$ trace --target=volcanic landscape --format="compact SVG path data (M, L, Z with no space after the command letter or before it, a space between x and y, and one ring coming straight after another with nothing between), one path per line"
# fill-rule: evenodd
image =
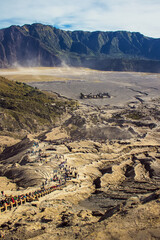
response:
M5 76L9 79L16 80L29 83L30 85L38 88L44 90L56 92L63 96L79 100L80 93L88 94L91 93L96 94L102 92L108 92L112 98L106 99L94 100L86 99L81 102L86 104L103 106L104 105L110 105L114 106L121 105L123 106L128 103L133 101L137 102L141 102L141 98L145 100L157 97L159 97L160 85L160 74L154 73L151 74L147 73L123 72L113 72L99 71L82 68L72 68L68 67L56 68L33 68L22 68L6 70L0 70L0 75Z
M47 238L48 240L73 239L105 239L109 240L118 239L145 239L160 239L160 95L160 74L125 72L105 72L81 68L72 68L66 66L59 68L30 68L4 69L0 70L0 75L16 82L22 82L53 95L60 99L73 99L76 103L72 111L66 110L62 116L53 124L52 128L34 133L27 131L22 138L0 135L0 143L3 150L0 155L0 172L1 190L8 196L25 195L30 192L38 191L42 186L48 189L48 194L42 195L25 203L4 209L3 205L0 214L0 228L2 239L28 239L39 240ZM89 98L80 99L81 92L86 95L108 93L109 97L101 98ZM58 187L53 191L49 191L53 185Z

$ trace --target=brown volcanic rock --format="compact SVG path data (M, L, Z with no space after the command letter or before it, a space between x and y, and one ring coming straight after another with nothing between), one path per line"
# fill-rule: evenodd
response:
M159 239L160 217L160 177L159 172L160 166L159 157L160 147L159 140L154 138L155 129L150 129L147 125L143 129L136 127L139 137L121 140L104 141L104 139L97 140L89 139L80 139L75 141L72 139L66 139L66 135L60 134L60 129L54 128L51 134L47 134L49 142L45 141L40 142L35 146L26 140L19 144L21 147L19 153L17 145L11 147L13 155L7 150L4 152L9 154L9 159L3 152L3 160L1 160L1 172L14 180L20 186L26 187L38 185L47 177L48 179L52 176L53 170L57 167L60 162L67 160L67 165L74 169L77 175L68 180L62 190L57 190L47 195L40 198L38 202L32 202L1 214L0 215L0 230L4 235L4 239L33 239L37 240L44 239L97 239ZM80 127L88 129L93 129L96 123L90 122L90 115L84 114L85 121ZM149 132L153 138L143 137L139 134ZM58 137L51 142L52 134L58 132ZM122 130L125 129L125 123L117 128ZM31 187L30 189L16 192L15 194L22 192L32 191ZM106 127L113 127L113 123L106 123ZM41 160L39 154L40 148L42 153ZM134 120L132 119L128 125L133 124ZM24 147L26 141L29 148ZM99 126L105 127L100 121ZM13 192L8 190L9 194Z
M10 216L10 220L2 224L1 227L3 233L5 237L3 238L9 240L13 238L33 239L37 240L46 238L51 239L84 239L84 237L87 239L111 239L115 238L120 239L144 239L148 238L155 239L159 239L159 225L160 207L159 203L155 201L140 205L130 208L126 206L119 208L115 212L111 209L101 216L102 213L97 216L91 211L86 209L82 210L77 209L77 207L66 202L49 200L51 201L43 201L38 209L31 206L21 207L15 211L14 215ZM46 207L45 205L51 205Z
M1 162L7 159L7 161L5 162L11 163L15 160L12 161L12 157L16 156L14 155L20 155L18 154L23 153L24 155L24 151L30 147L30 145L31 147L33 143L31 142L29 138L25 137L23 140L12 146L5 148L5 151L4 149L3 153L0 154L0 160Z

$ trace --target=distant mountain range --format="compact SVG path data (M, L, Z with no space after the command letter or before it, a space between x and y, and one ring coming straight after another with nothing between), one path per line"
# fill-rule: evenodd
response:
M48 25L36 24L31 24L33 25L13 26L0 30L0 67L10 67L17 64L23 66L59 66L65 64L72 66L76 66L87 67L102 70L127 71L159 72L160 72L160 39L149 38L137 32L128 32L124 31L110 32L104 32L98 31L94 32L82 31L66 31L58 29Z

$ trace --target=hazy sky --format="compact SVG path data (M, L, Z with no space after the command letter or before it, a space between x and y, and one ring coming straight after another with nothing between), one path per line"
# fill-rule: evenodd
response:
M103 31L110 31L123 30L139 32L147 36L160 38L160 0L0 0L0 28L4 28L14 24L17 25L31 24L37 22L51 25L64 30L83 30L94 31L98 30Z

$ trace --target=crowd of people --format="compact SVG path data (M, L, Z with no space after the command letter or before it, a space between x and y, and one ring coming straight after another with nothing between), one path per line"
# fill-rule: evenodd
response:
M42 183L41 189L40 189L36 191L24 194L13 196L14 195L7 196L9 195L4 194L4 191L1 191L0 204L0 210L1 212L11 208L15 206L21 205L23 203L35 200L44 195L49 193L65 184L68 179L69 181L72 177L74 178L78 178L79 176L77 172L77 168L71 167L67 164L67 159L64 159L64 155L58 154L56 154L55 157L56 159L61 160L61 161L55 169L53 169L53 175L50 179L46 178ZM39 148L39 143L35 142L34 142L33 146L34 148L35 146L37 150L32 150L31 153L34 154L38 152L40 157L41 155L42 157L41 152L43 150L39 149L39 151L37 148ZM30 151L26 152L30 154ZM52 185L53 183L54 181L54 185ZM46 187L49 186L51 187Z
M33 192L31 192L24 194L14 196L12 195L9 196L5 194L5 196L3 191L1 191L1 195L2 195L0 202L0 208L1 212L7 210L9 208L11 209L12 207L17 206L23 204L21 203L30 202L36 200L37 200L41 197L47 194L48 194L62 186L63 184L59 185L52 186L47 188L43 187L40 189Z
M78 177L77 170L76 168L72 167L66 165L66 161L64 161L60 163L57 170L54 170L53 177L49 179L46 179L42 184L41 189L31 192L24 194L13 196L14 195L7 196L9 195L4 194L4 191L1 191L0 210L2 212L13 207L20 205L23 203L28 202L35 200L38 200L38 198L55 190L65 184L67 180L71 179L71 177L75 178ZM55 182L55 184L49 187L47 187L47 185L51 185L51 182Z

